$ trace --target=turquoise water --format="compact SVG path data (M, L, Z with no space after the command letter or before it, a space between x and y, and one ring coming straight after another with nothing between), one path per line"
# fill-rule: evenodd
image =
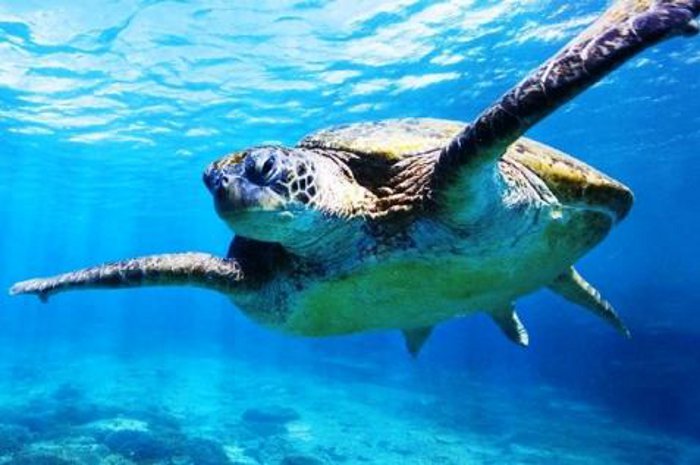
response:
M530 331L531 345L526 351L509 343L486 317L480 315L440 325L416 361L406 354L398 331L323 339L294 338L253 325L219 295L195 289L152 289L65 294L44 305L34 299L0 296L0 464L459 464L700 464L700 256L698 198L700 135L700 39L674 39L642 54L534 129L528 135L572 154L625 182L636 192L633 213L578 266L611 299L634 334L626 341L590 315L545 290L521 300L518 311ZM264 143L293 144L306 133L333 124L407 116L426 116L468 120L587 25L606 2L490 1L265 1L248 2L124 1L54 2L3 0L0 5L0 285L130 256L192 250L225 254L232 235L215 214L200 174L210 161L234 149Z

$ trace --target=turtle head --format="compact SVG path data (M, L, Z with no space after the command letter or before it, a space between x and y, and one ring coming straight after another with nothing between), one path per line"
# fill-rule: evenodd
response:
M213 196L217 213L237 234L257 240L280 243L285 246L297 249L312 245L318 240L328 236L329 232L342 227L350 217L360 215L364 202L365 191L354 180L342 164L311 150L276 146L260 146L233 153L211 163L204 173L204 181Z

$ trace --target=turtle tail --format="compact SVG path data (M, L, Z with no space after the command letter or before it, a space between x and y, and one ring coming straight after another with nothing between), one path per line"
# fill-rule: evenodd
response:
M240 264L235 259L229 258L224 259L203 253L180 253L149 256L95 266L47 278L33 279L16 283L9 291L10 295L27 294L37 295L43 302L47 302L49 296L59 292L74 290L99 289L111 289L146 286L190 285L208 288L222 292L232 292L244 278Z

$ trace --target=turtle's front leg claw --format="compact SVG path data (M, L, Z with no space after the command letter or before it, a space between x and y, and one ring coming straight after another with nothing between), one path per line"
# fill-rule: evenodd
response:
M14 284L9 291L9 295L13 296L23 294L34 294L44 303L48 302L49 293L47 281L42 279L33 279L31 280L24 281Z

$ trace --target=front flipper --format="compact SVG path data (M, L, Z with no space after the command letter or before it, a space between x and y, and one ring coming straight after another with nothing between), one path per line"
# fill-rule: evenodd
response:
M10 295L25 294L35 294L44 302L53 294L64 291L102 288L107 289L146 286L190 285L207 288L225 293L233 291L239 287L244 278L240 264L235 259L229 258L225 259L202 253L180 253L149 256L101 265L47 278L34 279L17 283L10 290Z
M597 82L613 70L641 51L665 39L678 35L689 35L698 32L698 26L694 19L700 12L700 0L618 0L592 25L485 111L450 142L441 153L436 172L436 181L443 182L454 178L452 174L456 168L491 163L499 159L507 147L534 125L566 102Z

